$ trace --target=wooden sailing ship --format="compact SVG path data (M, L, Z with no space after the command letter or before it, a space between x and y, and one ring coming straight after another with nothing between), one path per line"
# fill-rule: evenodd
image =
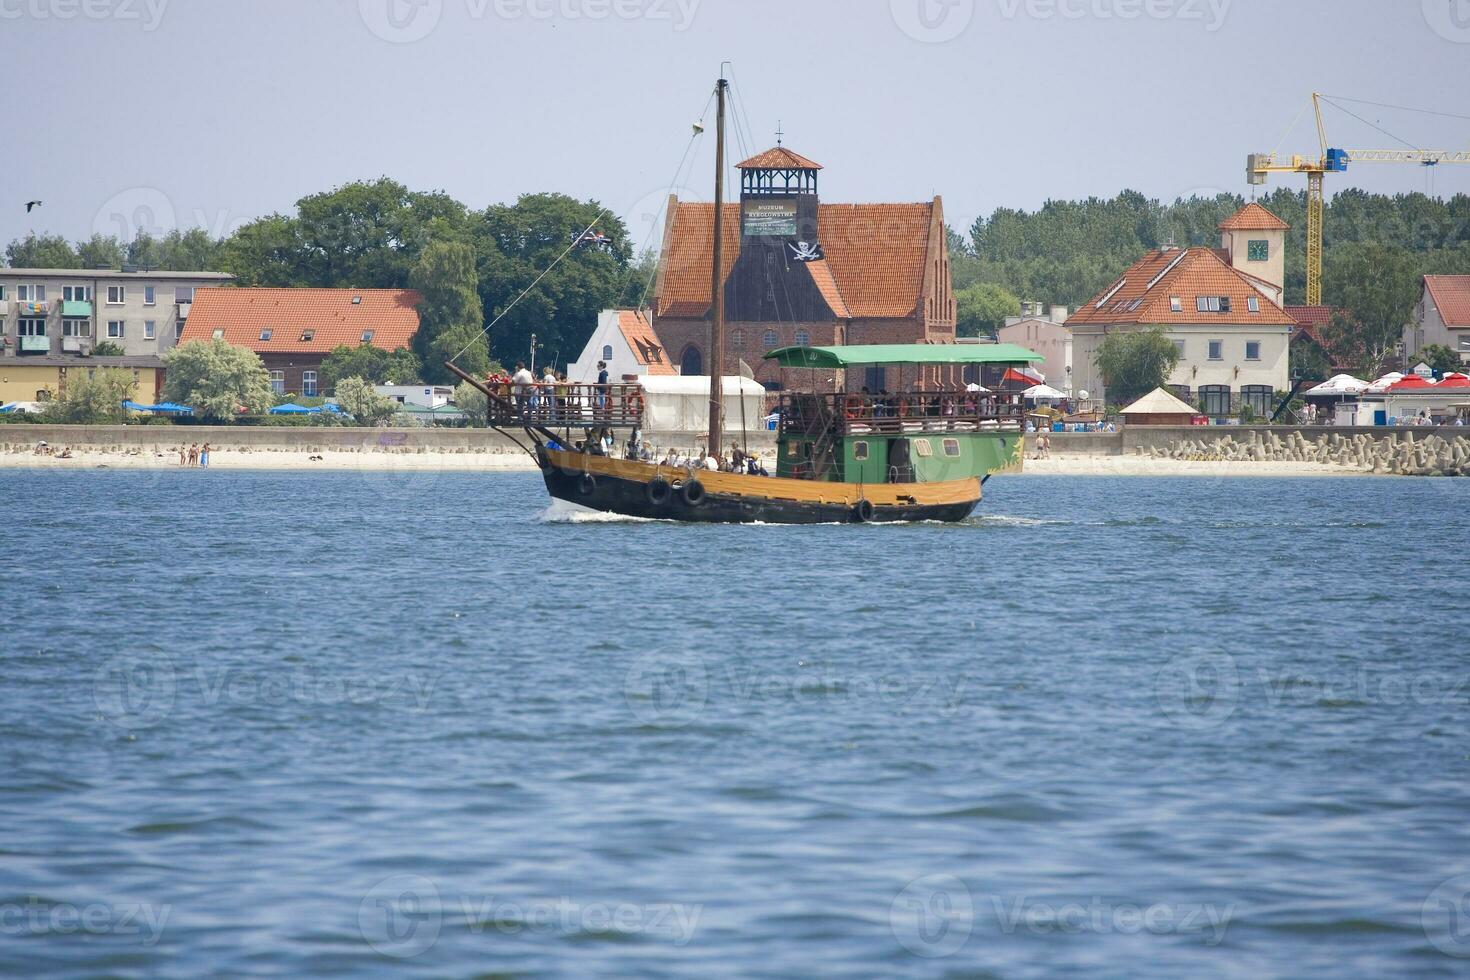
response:
M983 483L995 472L1022 465L1024 410L1019 392L990 392L973 383L930 384L888 394L785 392L779 399L776 473L768 476L711 470L694 464L677 465L636 459L637 435L645 426L644 396L639 385L576 385L516 388L489 384L449 364L451 371L487 395L489 424L503 432L524 431L552 497L592 509L637 517L703 522L837 523L965 519L980 501ZM848 368L910 366L969 369L977 379L986 365L1002 370L1042 359L1018 346L1002 344L902 344L780 348L764 355L784 367L820 369L846 378ZM710 352L725 350L725 283L722 274L726 80L717 83L718 101ZM724 390L718 357L712 357L706 454L722 459ZM624 445L623 432L630 434L631 458L617 458L611 448ZM928 376L963 376L963 370L931 370Z

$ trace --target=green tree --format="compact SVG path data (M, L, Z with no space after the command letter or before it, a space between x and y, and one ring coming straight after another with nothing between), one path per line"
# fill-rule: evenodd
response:
M46 406L45 415L46 421L74 424L98 424L122 422L128 413L121 403L132 398L137 384L130 371L116 369L101 369L90 372L74 372L69 378L61 396Z
M1442 373L1465 371L1465 365L1460 356L1456 351L1444 345L1434 344L1427 345L1414 354L1413 361L1427 364L1436 371Z
M221 271L230 272L241 286L291 286L324 285L312 281L303 259L299 226L295 219L277 214L273 214L249 222L220 244L214 260Z
M466 382L462 382L455 388L454 397L454 404L466 417L472 426L485 426L488 416L488 399L483 392Z
M6 248L7 264L13 268L47 268L70 269L80 268L80 260L76 252L66 240L58 235L36 235L32 233L25 238L12 241Z
M92 355L98 357L118 357L126 355L125 349L120 345L113 341L108 340L98 341L92 349Z
M338 404L352 416L358 425L375 426L392 417L398 409L397 403L375 392L371 383L360 377L345 377L336 382L335 393Z
M399 348L391 352L367 343L355 347L340 345L333 349L322 362L320 375L323 388L333 389L339 379L356 376L375 384L415 384L421 382L422 368L416 355L408 348Z
M1125 405L1163 385L1179 360L1179 351L1162 328L1156 327L1141 331L1120 331L1109 334L1097 348L1095 361L1105 383L1108 402Z
M1331 366L1329 357L1319 344L1303 334L1299 334L1291 340L1289 347L1289 370L1291 377L1298 378L1326 380L1330 376Z
M249 349L234 346L223 340L207 341L191 341L166 351L163 356L167 371L164 392L164 399L192 407L197 415L214 420L231 420L241 413L262 414L273 405L273 396L268 373L259 356Z
M960 291L956 295L957 336L966 337L994 336L1007 317L1020 315L1020 302L1017 297L995 283L980 283Z
M162 269L164 262L164 256L161 242L146 231L140 229L133 240L127 247L126 261L130 266L141 269L155 270Z
M76 242L76 250L80 267L88 269L105 268L115 270L122 268L124 258L124 250L115 237L96 233L89 240Z
M1342 311L1332 319L1333 338L1342 338L1346 349L1361 350L1364 358L1363 369L1374 374L1382 367L1402 337L1403 329L1421 293L1422 282L1417 260L1407 249L1366 242L1352 242L1337 246L1330 254L1324 269L1325 297L1330 305Z
M625 292L632 249L623 221L604 212L598 201L580 201L562 194L524 194L512 205L494 205L477 216L474 232L480 295L486 316L492 320L504 313L489 341L496 357L506 364L528 358L530 335L534 332L546 355L537 359L563 362L578 354L595 328L599 312L637 298ZM608 248L567 248L579 234L592 224L611 242Z
M469 245L451 242L435 242L426 247L411 274L410 281L422 298L419 304L420 328L414 342L426 382L443 383L452 377L443 365L451 359L465 371L483 373L489 365L488 347L483 332L483 313L478 293L474 251Z
M182 232L177 229L170 230L158 244L159 262L158 268L168 271L218 271L220 243L211 238L207 232L199 227Z

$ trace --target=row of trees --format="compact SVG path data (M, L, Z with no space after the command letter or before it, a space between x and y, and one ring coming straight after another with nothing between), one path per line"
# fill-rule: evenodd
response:
M1110 199L1090 198L1080 201L1050 201L1034 212L1002 207L974 222L967 237L950 231L953 276L957 290L979 282L998 284L1016 296L1077 307L1147 251L1168 243L1180 245L1219 245L1218 224L1246 202L1241 196L1227 193L1162 202L1130 190ZM1410 255L1422 272L1470 272L1470 196L1460 194L1445 200L1417 193L1388 196L1347 188L1327 201L1324 218L1325 302L1338 305L1349 280L1331 268L1335 253L1345 251L1342 246L1359 243L1399 255ZM1286 298L1290 305L1305 302L1306 191L1277 187L1259 202L1291 225L1286 246Z
M163 354L167 372L162 393L163 400L191 406L197 418L214 422L233 421L242 416L263 416L278 402L262 359L249 349L214 340L193 341L171 349ZM74 376L61 394L46 406L45 419L52 422L82 424L125 422L128 414L122 403L135 398L138 384L129 370L104 369ZM373 391L378 379L349 374L335 378L335 398L355 425L375 425L385 422L399 409L397 404ZM377 370L383 366L363 359L358 350L339 348L349 357L338 361L338 367L345 370L355 365ZM313 421L332 423L344 420L337 414L322 414ZM405 363L400 356L408 352L392 355L378 351L388 363Z
M446 381L442 361L463 351L459 364L471 370L485 370L493 358L509 361L526 357L532 332L546 354L564 361L579 352L602 309L642 300L652 257L635 263L626 225L596 202L552 193L523 195L515 202L475 211L442 192L417 192L383 177L301 198L293 215L272 214L250 222L218 242L202 231L172 232L160 239L142 233L129 244L101 235L74 244L56 236L32 236L12 242L5 251L11 267L80 268L134 266L165 270L208 270L232 273L241 285L382 288L414 288L423 294L422 327L414 351L422 377L402 380ZM594 225L603 238L596 247L577 247L538 282L536 278L569 248L583 230ZM481 333L486 324L504 314L524 289L526 294L485 339Z

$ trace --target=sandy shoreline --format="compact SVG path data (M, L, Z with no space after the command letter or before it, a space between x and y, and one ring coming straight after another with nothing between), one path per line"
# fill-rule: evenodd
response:
M210 470L400 472L536 472L535 462L521 452L360 452L251 449L215 451L210 458ZM1139 456L1115 456L1080 454L1055 454L1049 459L1026 459L1023 476L1093 476L1328 477L1372 475L1354 467L1306 462L1244 462L1176 460ZM95 449L74 449L72 458L67 459L24 452L0 453L0 469L62 470L67 469L165 470L180 469L176 454L157 455L146 451L132 452Z

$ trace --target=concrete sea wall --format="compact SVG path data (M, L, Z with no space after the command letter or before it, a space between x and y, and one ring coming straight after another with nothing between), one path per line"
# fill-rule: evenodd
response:
M57 447L122 450L135 449L165 451L182 443L209 443L222 451L263 450L294 452L485 453L518 453L522 451L508 438L489 429L244 426L203 426L123 425L76 426L75 425L0 424L0 452L30 451L41 440ZM691 449L703 441L697 434L648 432L644 437L659 448ZM763 430L749 434L751 448L766 451L774 450L774 434Z

